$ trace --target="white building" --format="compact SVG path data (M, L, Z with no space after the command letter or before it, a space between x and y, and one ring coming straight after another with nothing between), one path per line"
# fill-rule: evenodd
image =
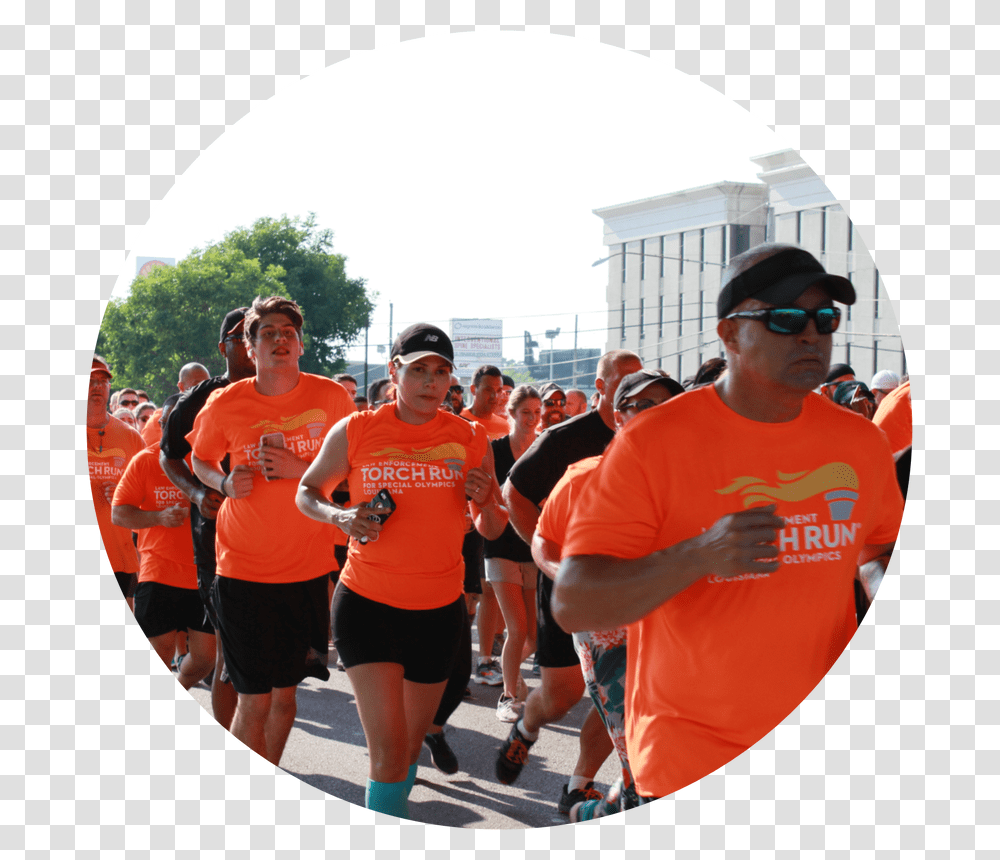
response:
M723 182L593 210L604 222L604 241L610 255L607 293L609 309L607 350L626 348L637 352L648 367L662 367L680 381L694 374L703 361L724 354L716 333L716 305L722 269L730 258L765 241L797 244L813 253L830 272L850 278L857 293L857 302L847 310L834 339L833 363L847 362L866 383L878 369L891 369L902 375L906 369L896 321L872 260L848 218L824 184L794 150L784 150L754 158L761 183Z

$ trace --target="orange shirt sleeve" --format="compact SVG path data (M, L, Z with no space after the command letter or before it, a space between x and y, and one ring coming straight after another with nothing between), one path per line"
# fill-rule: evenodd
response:
M910 383L907 381L888 394L881 402L873 418L873 423L884 431L889 440L892 454L896 454L912 444L912 410L910 390Z
M559 480L546 500L535 529L541 537L561 546L565 543L570 517L578 501L581 491L602 459L599 455L570 465L565 473Z

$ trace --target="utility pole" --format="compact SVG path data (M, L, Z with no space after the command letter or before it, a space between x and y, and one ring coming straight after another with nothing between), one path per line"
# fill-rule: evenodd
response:
M572 380L572 387L577 388L577 360L578 338L578 314L575 315L574 336L574 340Z
M366 324L365 335L364 364L364 391L367 395L368 385L368 344L369 326Z

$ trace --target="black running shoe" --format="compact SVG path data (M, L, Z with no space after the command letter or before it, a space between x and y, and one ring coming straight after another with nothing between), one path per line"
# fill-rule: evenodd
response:
M496 764L496 775L501 784L510 785L517 779L528 759L528 751L534 742L524 737L519 731L517 722L515 722L507 739L499 749Z
M589 781L583 789L576 789L572 792L568 791L568 784L564 784L560 800L558 804L558 813L565 815L569 815L570 811L574 805L587 801L603 799L603 794L594 787L594 781Z
M426 734L424 744L429 750L433 764L440 771L449 775L457 773L459 769L457 758L444 737L444 732Z

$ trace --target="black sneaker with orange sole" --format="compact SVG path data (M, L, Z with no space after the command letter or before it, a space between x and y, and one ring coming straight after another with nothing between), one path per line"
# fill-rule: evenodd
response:
M507 739L500 747L496 762L496 775L501 784L510 785L517 779L528 759L528 752L534 742L524 737L518 729L518 724L515 722Z
M603 799L603 794L594 787L594 782L590 781L581 789L576 789L571 792L568 789L568 784L564 784L560 800L558 804L558 813L565 815L569 815L570 811L574 805L588 801Z

